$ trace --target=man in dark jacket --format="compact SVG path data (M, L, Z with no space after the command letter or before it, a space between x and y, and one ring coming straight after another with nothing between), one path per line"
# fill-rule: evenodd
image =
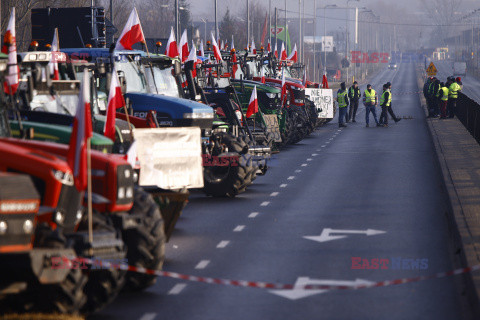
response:
M349 88L348 93L348 97L350 101L350 106L349 110L348 121L356 122L355 117L356 119L356 114L358 109L359 99L361 98L361 94L357 81L354 81L352 86Z
M398 117L394 114L392 107L392 103L391 102L392 98L392 94L391 89L392 91L392 86L390 82L386 82L388 83L386 84L390 97L390 103L388 106L388 112L392 118L395 122L396 123L402 120Z

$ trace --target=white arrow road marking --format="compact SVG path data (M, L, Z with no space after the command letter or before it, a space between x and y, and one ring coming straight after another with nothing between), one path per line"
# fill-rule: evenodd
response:
M338 229L324 228L322 232L319 236L304 236L303 238L319 242L326 242L328 241L341 239L347 237L347 235L332 235L332 233L355 234L364 234L368 236L376 235L386 233L386 231L376 230L372 229L362 230L344 230Z
M370 281L361 279L357 279L353 281L343 280L319 279L311 279L307 277L299 277L295 283L294 289L288 290L270 290L270 293L292 300L296 300L319 294L324 293L331 290L325 289L320 289L316 290L310 289L302 289L301 287L308 285L316 285L339 286L350 286L352 287L360 285L366 285L375 283Z

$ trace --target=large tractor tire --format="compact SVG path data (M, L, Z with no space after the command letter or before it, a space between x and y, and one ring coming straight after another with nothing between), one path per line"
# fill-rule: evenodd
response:
M165 259L165 246L166 238L164 228L164 222L159 207L150 194L145 191L140 187L136 187L135 191L133 208L128 213L137 217L138 224L134 227L122 231L123 240L127 248L127 258L129 265L154 270L161 270ZM146 288L154 284L157 278L155 275L149 275L132 272L127 272L126 283L125 289L138 291Z
M218 133L214 138L217 143L225 147L226 152L232 152L236 153L238 157L238 161L233 164L231 163L227 166L204 166L204 192L208 195L216 197L224 197L222 196L234 197L238 194L244 192L249 183L251 183L251 171L254 170L251 157L247 154L248 150L248 145L243 141L227 133ZM212 154L212 156L221 156L222 153L218 154Z
M87 297L84 290L88 279L86 274L84 274L80 268L73 269L72 267L63 281L53 284L42 284L37 281L28 284L28 289L15 300L15 309L27 312L54 313L71 314L78 314L87 301ZM42 224L37 227L34 247L41 248L62 249L67 248L67 240L58 230L52 231L50 227L46 224ZM18 306L23 303L22 307Z
M125 283L125 278L126 272L117 268L106 269L100 268L102 269L89 270L87 283L84 291L87 296L87 300L82 309L81 308L82 313L89 314L99 310L103 308L114 300L122 289ZM117 240L121 240L121 236L114 226L110 218L105 214L94 211L93 214L93 224L94 240L95 238L95 233L107 232L116 234ZM125 247L120 248L108 248L116 252L117 257L125 254ZM86 219L81 222L78 230L83 231L88 230L88 224Z

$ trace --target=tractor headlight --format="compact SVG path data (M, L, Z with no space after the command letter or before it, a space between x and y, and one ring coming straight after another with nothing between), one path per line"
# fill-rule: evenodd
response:
M76 214L76 222L78 223L81 219L83 215L83 213L82 209L79 209Z
M269 93L267 92L266 94L268 98L273 99L277 97L277 94L273 93Z
M119 187L121 188L118 188L117 198L120 199L124 199L125 197L125 188L123 187Z
M74 182L74 179L72 174L67 172L63 172L59 170L52 170L54 176L57 180L63 184L70 186L73 186Z
M28 219L24 222L23 227L23 231L27 234L28 234L32 233L33 229L33 222L30 220Z
M8 227L7 223L4 221L0 221L0 235L4 235L7 231Z
M195 112L193 113L184 113L183 116L184 119L213 119L214 115L213 112Z
M65 220L65 216L62 212L58 211L57 211L54 216L55 222L59 224L63 224L64 220Z
M133 187L128 187L126 190L126 198L133 198Z
M125 178L128 178L126 179L130 178L131 173L130 169L125 169L124 174Z

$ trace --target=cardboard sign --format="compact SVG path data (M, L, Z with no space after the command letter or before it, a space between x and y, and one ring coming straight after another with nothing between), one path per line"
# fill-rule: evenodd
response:
M307 98L313 102L318 112L318 119L332 119L334 116L334 105L333 94L332 89L326 89L306 88L305 91L306 98Z
M157 186L162 189L173 190L185 188L203 188L203 175L201 141L201 132L199 127L182 127L176 128L134 129L134 135L136 143L137 156L140 162L140 168L139 186Z
M274 139L275 142L282 142L282 140L280 132L278 119L277 115L273 114L265 114L263 115L267 128L267 132L269 132L273 133L275 138Z

